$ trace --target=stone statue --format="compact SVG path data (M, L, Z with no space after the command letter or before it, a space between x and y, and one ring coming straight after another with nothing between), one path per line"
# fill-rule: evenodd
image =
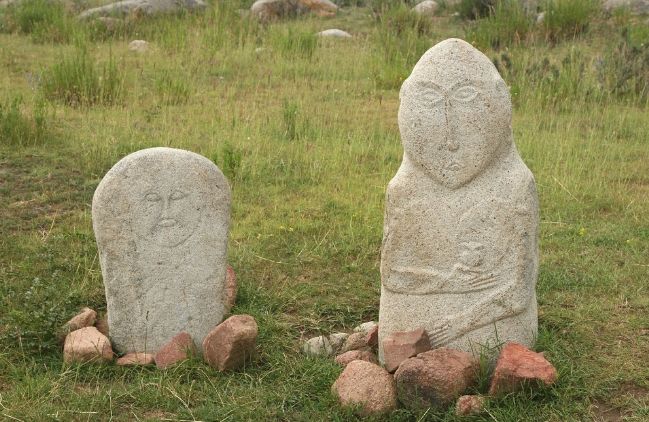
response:
M459 39L448 39L434 46L423 55L401 88L398 120L404 151L402 164L387 188L381 267L380 339L393 332L424 328L429 334L432 348L443 346L471 352L506 341L514 341L531 346L537 334L537 306L535 290L538 267L538 200L533 176L521 159L514 144L511 126L512 106L507 86L490 60L469 44Z
M107 173L95 192L92 205L93 225L97 241L107 300L109 331L113 345L120 352L155 352L175 335L183 331L189 333L198 347L213 327L223 320L226 307L225 279L226 273L226 255L230 208L230 189L226 179L218 168L208 159L188 151L166 148L150 148L133 153L122 159Z

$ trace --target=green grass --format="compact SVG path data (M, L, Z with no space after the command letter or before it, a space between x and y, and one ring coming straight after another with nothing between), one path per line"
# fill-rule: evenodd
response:
M430 28L420 32L416 21L396 26L373 16L369 8L344 8L334 19L306 18L260 26L223 4L203 14L149 19L69 43L37 43L29 34L18 31L0 34L0 96L3 107L0 135L12 134L0 148L0 419L39 420L327 420L348 421L356 417L337 405L329 390L340 370L331 360L306 358L299 352L300 340L316 334L344 330L378 317L380 252L385 187L399 166L402 153L396 121L399 87L423 50L449 36L467 37L465 23L450 17L438 17ZM543 38L484 52L496 62L511 89L515 107L513 128L518 150L535 175L541 203L541 263L538 287L540 333L537 346L559 368L559 382L550 389L527 391L490 402L484 420L588 420L617 414L638 421L649 418L649 302L646 285L649 274L649 167L645 30L640 19L620 15L595 19L581 36L547 44ZM195 360L166 371L86 365L65 366L55 332L83 305L105 313L106 306L90 216L91 194L107 170L120 158L140 148L159 145L190 149L214 160L224 171L234 187L229 257L241 287L233 313L250 313L260 324L259 359L240 372L222 374ZM456 420L452 413L412 412L400 409L383 421ZM312 33L335 26L355 34L353 40L313 40ZM131 39L146 39L153 47L143 55L127 51ZM32 142L39 116L44 116L41 139ZM119 86L118 94L102 97L108 86ZM107 86L107 73L120 83ZM39 106L48 92L60 92ZM75 32L87 27L73 21ZM58 90L48 91L50 80Z
M48 99L61 102L70 106L111 105L119 101L122 92L123 78L117 65L111 55L106 63L96 64L85 46L81 46L72 53L64 57L57 63L42 72L41 88L44 96ZM162 73L158 80L157 86L166 102L173 104L184 99L188 94L185 84L170 78L167 74Z

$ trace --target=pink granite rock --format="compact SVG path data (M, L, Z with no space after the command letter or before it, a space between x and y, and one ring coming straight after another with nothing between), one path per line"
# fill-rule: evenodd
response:
M113 355L111 344L108 338L102 334L94 327L86 327L73 331L66 336L64 346L64 360L66 363L77 362L100 361L112 361Z
M164 369L174 364L187 359L192 355L196 353L195 347L191 336L185 332L181 332L175 336L167 343L155 354L154 359L156 366L160 369Z
M485 408L485 398L481 396L473 395L465 395L458 398L456 405L455 414L458 416L467 416L478 415L484 412Z
M100 332L108 337L109 337L109 332L108 319L106 314L101 317L95 322L95 326Z
M81 328L93 326L95 324L97 313L93 310L87 307L85 307L75 316L66 323L65 326L70 332L77 330Z
M343 406L359 406L360 414L364 416L385 414L397 408L397 402L394 378L386 371L376 364L360 360L354 360L347 365L332 387L332 392Z
M67 322L58 330L56 334L58 339L60 343L64 343L66 336L71 332L85 327L94 326L97 314L94 310L89 308L85 307L80 312Z
M397 386L399 401L410 409L424 409L430 407L442 409L452 403L468 388L477 382L477 373L478 365L471 355L462 351L444 348L438 348L418 355L403 361L394 375Z
M489 391L489 395L505 394L519 390L526 382L538 382L547 385L553 384L558 378L557 372L553 365L545 359L542 353L536 353L517 343L512 342L505 345L501 351L493 375Z
M258 327L256 322L252 316L248 315L234 315L215 327L205 338L202 345L205 361L212 367L220 371L232 370L240 367L255 354L256 340L258 332Z
M379 327L380 326L376 325L370 329L366 334L366 344L370 347L374 349L378 346L378 337Z
M120 358L116 362L118 366L129 366L146 365L150 365L155 363L153 354L146 353L142 353L132 352L134 353L129 353Z
M378 363L376 356L372 352L368 351L354 350L349 351L339 355L335 358L335 362L339 364L344 367L354 360L360 360L365 361L376 364Z
M422 328L416 330L404 332L394 332L385 337L382 342L383 348L383 358L385 367L388 372L392 372L396 371L400 364L407 359L427 351L431 349L428 333Z
M370 347L367 342L368 338L368 334L365 332L354 332L349 336L340 350L340 353L343 353L354 350L368 350Z

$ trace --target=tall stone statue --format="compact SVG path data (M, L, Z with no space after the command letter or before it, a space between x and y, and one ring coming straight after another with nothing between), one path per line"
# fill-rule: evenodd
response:
M423 55L401 88L398 120L404 151L402 164L387 188L381 267L380 339L396 331L406 331L422 328L428 331L432 348L443 346L472 352L506 341L514 341L531 346L537 334L537 304L535 290L538 268L538 202L533 175L521 159L514 144L511 125L512 107L508 88L490 60L469 44L459 39L448 39L434 46Z
M109 332L114 347L121 352L156 352L175 335L183 331L189 333L198 347L213 327L222 321L226 307L225 279L226 275L226 256L230 209L230 187L222 172L208 159L192 152L168 148L150 148L133 153L119 161L105 176L95 191L92 207L93 226L97 242L107 301Z

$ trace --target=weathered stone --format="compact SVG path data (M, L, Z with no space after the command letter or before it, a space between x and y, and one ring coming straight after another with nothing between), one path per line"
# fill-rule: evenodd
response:
M443 348L439 348L418 355L403 362L399 367L394 376L396 381L399 401L410 409L424 409L430 407L442 409L451 404L468 388L477 383L477 363L470 354L458 350Z
M142 353L132 352L134 353L129 353L124 356L120 358L116 362L118 366L132 366L147 365L151 365L155 363L154 356L153 354L146 353Z
M551 385L556 381L558 376L556 370L552 364L546 360L542 353L536 353L517 343L508 343L503 347L497 361L493 375L489 391L490 395L504 394L516 391L529 382L537 382L547 385Z
M342 373L332 386L332 392L343 406L359 406L360 414L366 416L384 414L396 409L397 404L394 378L378 365L361 360L354 360L347 365Z
M364 332L355 332L349 336L340 350L341 354L342 353L353 350L362 350L369 349L370 347L367 342L368 338L368 334Z
M203 0L125 0L94 8L85 11L80 14L78 19L84 19L100 17L120 17L128 15L143 16L152 16L156 15L178 13L184 11L197 11L204 10L207 5Z
M222 320L226 310L225 303L226 253L230 207L230 189L226 179L218 168L208 159L192 152L168 148L150 148L133 153L122 159L109 171L96 189L92 204L93 225L97 241L106 295L111 338L116 349L121 352L156 352L175 334L186 331L199 346L208 332Z
M335 357L335 362L344 367L354 360L360 360L365 361L376 364L378 363L376 356L370 351L353 350L341 354Z
M314 337L306 341L303 345L302 349L304 353L310 356L328 356L332 355L334 351L330 343L329 339L325 336L317 336L319 337Z
M237 369L241 367L255 355L256 341L258 333L258 327L254 317L247 315L234 315L227 319L212 330L205 338L203 342L203 351L205 361L212 367L220 371L224 371Z
M107 315L104 315L98 319L95 324L95 326L99 332L103 334L108 337L109 337L109 331L108 320Z
M257 0L250 8L251 14L258 19L265 22L299 15L307 13L313 13L319 16L333 16L337 10L337 6L329 0Z
M71 319L64 325L63 330L68 333L82 328L92 326L95 324L97 313L93 310L89 308L85 307L76 315Z
M338 353L342 348L346 341L349 336L349 334L347 333L341 332L339 333L334 333L328 336L328 339L330 344L333 351L333 353Z
M390 372L396 371L400 364L407 359L427 351L431 348L427 333L424 329L417 329L417 330L405 332L395 332L391 333L383 339L382 344L383 356L385 368Z
M134 40L129 43L128 47L129 51L140 53L146 52L149 48L149 44L147 41L143 40Z
M113 357L113 351L109 339L98 331L95 327L84 327L69 333L65 339L64 348L64 360L66 363L77 362L100 361L112 361Z
M378 345L378 330L379 332L378 325L374 327L373 327L370 331L366 332L366 344L370 347L375 349Z
M236 277L234 270L229 264L226 271L225 294L225 313L229 312L235 304L238 288Z
M537 332L537 304L535 290L538 266L538 202L533 175L522 161L514 145L511 125L512 107L508 88L489 58L461 39L448 39L434 46L423 55L401 88L398 120L404 151L403 162L387 189L381 268L382 287L379 320L380 340L394 332L423 328L428 332L432 347L445 346L469 352L480 345L489 347L500 341L516 341L531 346Z
M481 396L473 395L465 395L460 397L459 397L456 403L455 414L458 416L473 416L482 414L485 410L485 398Z
M181 332L172 338L154 355L154 359L156 366L160 369L164 369L170 366L187 359L192 355L196 355L196 350L194 342L189 334L185 332Z
M439 7L438 3L432 0L424 0L419 3L413 7L412 11L416 13L421 16L431 17L435 16L436 13Z
M57 338L60 344L63 344L67 335L71 332L85 327L92 326L95 324L96 318L97 315L95 311L89 308L85 307L81 311L62 326L56 333Z
M357 326L352 330L355 332L366 332L366 333L371 331L379 325L377 323L373 321L368 321Z
M352 35L345 31L338 29L328 29L317 33L316 35L320 37L331 38L352 38Z

